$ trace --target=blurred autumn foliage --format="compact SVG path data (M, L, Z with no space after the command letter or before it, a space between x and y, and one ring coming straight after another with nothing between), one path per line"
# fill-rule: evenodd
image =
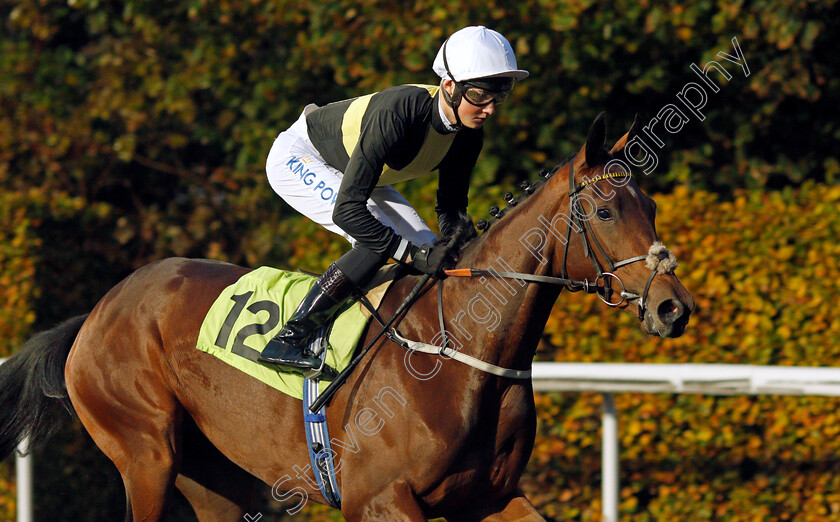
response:
M656 172L639 178L646 191L659 194L659 233L681 260L680 276L699 304L686 336L676 340L648 339L638 333L633 317L612 314L579 295L561 295L537 357L555 360L833 365L840 327L830 307L837 295L838 207L840 58L835 49L840 21L837 4L829 1L684 2L678 5L636 0L627 2L456 0L449 2L188 0L180 2L84 0L2 0L0 12L0 355L9 355L33 331L89 309L112 286L138 266L173 254L321 271L348 247L334 236L299 217L275 196L264 179L264 159L276 134L292 123L307 102L322 104L403 83L435 83L430 64L445 36L463 26L484 23L508 36L522 67L532 72L488 125L484 150L473 178L470 211L477 219L510 188L579 148L596 113L607 110L616 137L638 112L647 123L689 82L699 81L689 67L719 60L733 77L708 97L702 122L694 117L676 134L664 134ZM622 415L623 514L640 520L682 518L818 518L839 512L834 401L829 399L719 398L626 395L616 398ZM541 510L555 519L594 519L599 511L598 395L538 396L542 428L524 485ZM97 458L85 435L74 431L37 460L39 520L90 520L120 517L123 492L111 466ZM433 224L434 177L414 180L399 187L426 220ZM732 37L737 38L751 74L717 54L733 54ZM0 496L0 518L6 518L15 503L10 494ZM0 470L0 491L7 492L8 475ZM100 495L95 503L88 496L93 482Z

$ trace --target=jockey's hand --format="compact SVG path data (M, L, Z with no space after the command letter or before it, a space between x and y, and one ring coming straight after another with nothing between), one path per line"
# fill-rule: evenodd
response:
M453 267L456 263L458 259L457 252L444 244L433 246L423 244L413 255L408 264L422 273L433 275L437 275L446 269Z
M464 212L449 212L447 213L442 213L438 215L438 225L441 232L442 239L439 243L446 244L453 236L458 235L460 244L464 244L475 238L478 234L471 218Z
M471 219L466 221L461 222L453 234L444 236L442 243L446 244L454 236L458 236L458 245L462 246L478 236L478 232Z

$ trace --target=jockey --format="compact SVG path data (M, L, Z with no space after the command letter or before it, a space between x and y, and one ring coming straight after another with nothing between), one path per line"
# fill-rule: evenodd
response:
M391 258L427 274L437 275L457 257L433 232L391 184L439 170L436 211L442 237L451 237L459 227L466 226L475 234L471 219L466 214L469 179L483 144L483 124L509 96L515 81L529 76L527 71L518 69L515 55L507 39L496 31L477 25L456 31L442 44L432 68L441 78L440 86L406 85L388 88L376 93L318 107L313 104L306 107L297 122L277 137L267 158L267 175L272 189L297 211L352 242L352 249L330 265L279 332L265 347L258 360L301 372L321 367L321 361L306 348L314 331L321 326Z

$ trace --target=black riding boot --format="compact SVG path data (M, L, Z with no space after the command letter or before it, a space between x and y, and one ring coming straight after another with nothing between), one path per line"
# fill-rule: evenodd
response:
M307 346L315 330L327 323L353 293L354 285L333 263L319 278L278 334L270 340L258 359L259 362L275 364L282 367L303 372L321 367L321 360L308 350ZM336 371L324 364L324 374L328 377L335 377Z

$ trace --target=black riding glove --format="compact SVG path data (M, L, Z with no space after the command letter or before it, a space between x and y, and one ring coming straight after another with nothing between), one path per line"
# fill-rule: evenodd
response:
M438 225L442 238L441 243L447 243L450 239L461 231L460 242L465 243L478 236L471 218L463 211L445 212L438 214Z
M447 247L447 245L440 245L431 247L424 244L413 252L411 261L407 263L417 270L425 274L436 275L446 269L450 268L456 264L456 254L454 250Z

